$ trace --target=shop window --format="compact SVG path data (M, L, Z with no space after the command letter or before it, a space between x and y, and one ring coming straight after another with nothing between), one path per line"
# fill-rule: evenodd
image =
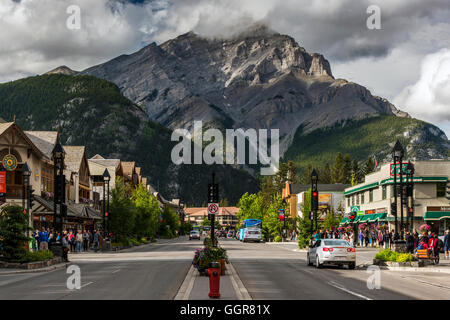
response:
M356 205L355 204L355 197L353 194L352 199L352 206Z
M373 190L372 188L369 192L369 202L373 202Z
M364 204L364 200L365 202L364 197L364 193L362 193L361 196L361 204Z
M439 182L441 183L437 183L436 196L437 197L445 197L446 195L446 182Z
M356 197L356 204L359 205L360 204L359 201L359 194L357 194Z
M382 200L385 200L387 197L387 187L388 186L384 185L382 187Z
M350 197L348 197L347 200L347 206L350 206Z

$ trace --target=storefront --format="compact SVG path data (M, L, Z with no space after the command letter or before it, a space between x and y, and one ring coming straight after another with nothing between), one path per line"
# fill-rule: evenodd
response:
M450 229L450 206L446 207L442 207L430 206L432 207L427 207L425 212L424 219L427 224L431 226L431 231L439 235L444 235L445 231L446 230Z

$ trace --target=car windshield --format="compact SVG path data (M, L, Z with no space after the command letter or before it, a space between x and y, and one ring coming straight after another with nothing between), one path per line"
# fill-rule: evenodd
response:
M325 246L350 246L348 242L344 240L325 240L324 243Z
M200 232L196 231L191 231L191 234L198 234Z

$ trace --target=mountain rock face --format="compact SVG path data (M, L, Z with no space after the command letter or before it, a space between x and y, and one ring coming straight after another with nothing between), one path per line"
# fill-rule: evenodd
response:
M73 70L66 66L61 66L45 73L46 74L57 74L70 75L74 75L78 74L78 72Z
M273 32L262 25L229 39L205 39L191 32L159 45L153 43L130 55L123 55L103 64L92 67L82 72L115 82L126 97L145 108L152 119L172 129L179 128L191 129L194 120L201 120L219 128L267 128L280 130L281 144L280 148L283 153L292 142L292 138L300 125L306 133L348 119L361 119L382 114L409 117L406 113L399 111L386 100L372 95L369 90L355 83L333 77L329 62L319 53L310 54L291 37Z

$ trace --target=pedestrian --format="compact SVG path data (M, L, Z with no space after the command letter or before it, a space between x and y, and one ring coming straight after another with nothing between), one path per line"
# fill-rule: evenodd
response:
M72 230L69 230L69 232L68 239L70 248L70 252L75 252L75 235L74 235Z
M39 232L39 250L48 250L48 246L49 236L48 232L46 231L44 227L43 227L41 232Z
M99 246L100 235L98 230L97 230L94 235L93 238L94 244L94 248L95 252L98 252Z
M416 249L418 245L419 237L419 235L416 229L415 228L413 233L414 241L414 248Z
M449 256L450 248L450 231L448 230L446 230L444 237L444 242L443 240L444 246L444 258L446 259L450 259L450 254Z
M76 246L76 251L79 253L81 253L82 250L83 236L81 232L81 230L78 230L75 238Z
M83 251L86 252L88 251L89 245L89 235L86 229L85 228L83 235Z
M62 239L63 254L63 258L65 262L69 262L68 258L69 246L68 236L66 231L65 231L63 236Z
M359 243L361 248L363 247L364 241L364 236L363 231L361 228L359 235Z
M94 244L94 235L96 231L95 229L93 232L93 234L89 229L89 248L92 249Z
M414 252L414 239L413 235L409 232L407 232L406 235L406 242L407 252L413 254Z

